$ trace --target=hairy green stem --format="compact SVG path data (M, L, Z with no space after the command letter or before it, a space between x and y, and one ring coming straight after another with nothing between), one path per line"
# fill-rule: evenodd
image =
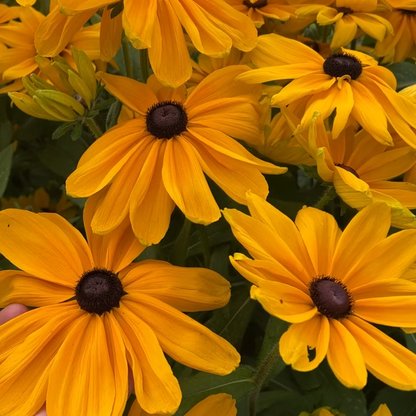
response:
M85 118L84 121L85 124L90 130L94 135L96 139L100 138L102 136L102 132L100 130L98 126L92 118Z
M330 202L337 196L336 192L333 186L329 186L325 191L321 198L317 203L315 206L315 208L317 208L321 210Z

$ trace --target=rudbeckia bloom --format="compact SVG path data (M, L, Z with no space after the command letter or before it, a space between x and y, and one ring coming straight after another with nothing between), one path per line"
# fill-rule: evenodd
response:
M354 208L361 209L374 202L386 202L392 209L392 225L399 228L416 228L416 218L410 210L416 208L416 185L411 183L390 181L406 172L416 164L416 150L406 145L399 147L391 148L376 142L364 129L355 134L354 127L349 127L343 131L337 140L332 140L332 134L326 131L322 118L319 114L315 114L310 126L308 133L298 134L296 138L302 146L316 161L318 174L324 182L333 183L336 191L343 201ZM298 118L287 110L283 110L293 130L299 122Z
M392 72L385 68L378 66L376 61L363 53L347 50L332 55L325 59L315 51L300 42L272 34L259 37L258 45L251 53L253 63L260 68L243 73L237 78L252 84L276 80L293 80L272 98L272 107L284 107L298 100L306 103L306 109L296 133L308 128L314 113L318 112L326 119L336 110L332 133L335 140L351 118L356 121L373 137L382 144L393 145L393 140L388 128L398 133L403 140L411 146L416 148L416 136L411 127L416 128L416 105L406 97L395 92L396 80Z
M16 208L25 209L36 213L43 212L51 212L56 213L68 219L73 218L78 212L78 208L69 200L64 192L61 195L60 199L56 202L51 201L50 195L46 191L44 188L38 188L33 195L25 196L21 196L17 198L1 198L1 206L3 209L10 208Z
M315 369L326 357L332 370L341 383L350 388L362 389L367 383L367 370L387 384L397 389L412 390L416 389L416 355L375 327L371 323L397 327L415 327L416 321L416 284L400 278L416 259L416 230L403 230L387 237L390 226L391 209L385 203L375 203L365 208L357 214L342 232L332 216L315 208L304 208L298 212L295 223L271 205L253 194L248 194L248 204L251 217L236 210L226 209L224 215L237 239L248 251L254 260L238 253L230 259L236 270L252 283L251 298L258 300L268 313L292 324L280 339L279 348L283 361L297 371L309 371ZM309 357L312 349L315 353L314 358Z
M389 34L384 40L379 40L376 45L375 50L375 54L378 56L385 56L393 53L394 57L393 62L399 62L403 61L408 57L415 56L416 50L416 6L414 2L410 0L395 0L393 1L387 1L392 7L392 13L389 17L389 20L393 28L394 33Z
M191 77L192 73L191 59L188 52L183 30L188 34L197 50L202 53L214 57L222 57L228 54L233 46L243 51L250 51L256 45L257 33L254 25L248 17L234 9L223 0L152 0L148 1L124 0L124 8L122 16L125 33L136 49L149 49L149 59L154 73L164 84L174 87L179 87ZM98 0L57 0L65 13L72 14L91 9L96 9L114 3L114 1Z
M296 15L303 18L311 16L316 16L316 20L318 24L323 26L330 25L335 23L334 35L331 44L331 49L337 49L350 43L356 38L358 29L360 29L365 33L377 40L382 41L388 33L393 34L393 28L389 21L379 15L378 12L388 10L383 0L336 0L330 7L323 5L308 5L296 11Z
M192 368L222 375L230 373L239 364L239 354L229 343L180 311L208 310L224 306L229 301L230 285L224 278L210 270L199 268L181 268L159 261L130 262L145 248L138 243L127 221L106 237L92 235L90 222L100 196L88 199L84 213L84 222L88 239L88 244L79 232L57 214L37 214L23 210L5 210L0 213L0 252L21 270L0 271L0 308L15 302L37 307L1 326L0 340L0 414L10 416L33 416L45 402L48 416L79 415L119 416L124 410L128 393L128 365L132 370L137 400L142 408L149 413L173 414L181 402L181 390L163 353Z
M220 216L219 208L209 188L204 173L220 186L229 196L238 202L245 204L245 192L250 189L264 198L268 195L268 184L261 173L283 174L286 170L256 158L230 136L255 144L260 144L259 111L258 99L261 93L260 85L254 87L235 81L235 77L247 70L247 66L230 66L214 72L203 80L187 98L185 87L174 89L162 86L153 75L146 85L125 77L101 74L107 90L135 112L136 118L116 126L95 142L83 155L76 170L69 177L66 184L68 194L77 197L91 196L106 187L106 196L94 215L92 226L94 232L104 234L112 230L129 216L134 232L142 243L148 245L159 242L164 236L169 226L171 214L176 204L190 221L207 225L218 220Z
M274 19L285 22L292 18L292 19L296 18L296 9L306 6L304 1L277 0L224 0L229 4L239 11L249 16L251 20L255 23L256 27L261 27L265 22L265 18ZM310 22L310 20L303 19L305 28ZM316 0L311 0L310 3L316 3ZM318 0L319 3L324 3L326 2L321 2Z
M235 404L235 402L229 394L221 393L220 394L212 395L203 400L196 405L183 416L237 416L237 410ZM129 413L129 416L151 416L143 410L140 407L136 399L133 404Z

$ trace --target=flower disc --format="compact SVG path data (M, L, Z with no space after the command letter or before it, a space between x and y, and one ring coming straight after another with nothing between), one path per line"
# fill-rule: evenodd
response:
M330 55L325 61L323 65L324 72L329 75L333 77L341 77L346 75L350 76L352 80L356 80L360 76L362 72L362 66L360 61L353 55L340 53L335 53L337 54Z

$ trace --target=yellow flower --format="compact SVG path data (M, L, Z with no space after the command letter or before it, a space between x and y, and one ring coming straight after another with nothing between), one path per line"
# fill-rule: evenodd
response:
M261 27L265 22L265 18L274 19L284 22L296 18L296 9L306 6L304 1L272 0L224 0L237 10L249 16L251 20L255 23L256 27ZM310 20L303 19L304 25L305 28L310 22ZM316 3L312 0L311 3Z
M22 78L33 73L42 77L38 63L36 59L37 55L43 55L37 44L36 38L42 35L45 31L59 43L59 48L54 51L54 56L61 54L68 60L73 60L70 52L71 46L81 48L91 60L100 58L98 33L99 25L94 25L80 29L75 19L61 14L57 23L57 27L51 25L50 21L45 28L45 21L60 12L56 6L45 20L45 16L31 7L20 7L20 22L13 20L6 24L0 26L0 42L10 47L2 53L2 58L0 62L0 83L14 82L9 85L0 88L0 93L20 91L24 89Z
M398 62L404 61L407 57L416 56L416 6L414 2L410 0L386 0L391 5L393 10L389 20L392 26L394 33L389 34L384 40L379 40L376 45L375 52L376 56L385 56L393 53L394 58L393 61Z
M36 213L43 212L51 212L59 214L65 218L70 219L76 216L78 212L78 208L70 201L68 199L65 193L63 192L58 202L51 202L49 194L45 190L44 188L37 189L33 195L25 196L21 196L17 198L1 198L1 206L3 209L10 208L16 208L25 209Z
M73 59L76 70L64 59L57 56L52 64L48 58L35 57L36 63L42 71L43 76L48 77L49 82L44 81L35 74L31 74L29 78L23 77L23 85L28 93L13 92L8 95L19 109L34 117L50 120L71 122L82 116L87 115L86 111L91 109L96 97L96 87L95 68L84 52L72 48L72 55L70 63Z
M149 0L144 2L135 0L124 0L124 10L122 16L124 30L134 47L138 49L149 49L149 59L155 75L166 85L178 88L192 76L192 66L183 31L185 29L197 50L202 53L214 57L222 57L228 54L233 46L242 51L250 51L256 44L257 32L254 25L248 17L232 8L223 0L187 0L167 1ZM90 9L94 11L103 6L114 3L114 1L98 0L58 0L62 10L69 14L75 14Z
M0 4L0 25L8 22L11 20L18 19L19 17L20 12L20 8L15 6L14 7L10 7L6 5L2 4Z
M219 58L213 58L207 55L199 54L197 58L197 62L192 60L192 64L193 70L191 78L186 82L186 86L190 87L198 85L204 78L216 70L232 65L240 65L245 64L251 60L247 55L247 54L233 47L232 47L230 52L227 56Z
M306 412L302 412L299 416L346 416L345 414L341 413L334 409L332 409L328 407L322 407L318 409L317 409L311 413Z
M196 405L183 416L237 416L237 410L235 406L235 402L229 394L221 393L220 394L212 395L203 400ZM147 413L142 409L140 407L136 399L129 412L129 416L152 416Z
M239 354L230 344L182 312L209 310L224 306L229 301L230 285L224 278L209 269L176 267L165 262L153 260L131 263L144 248L136 239L127 221L108 236L102 237L91 233L90 222L101 196L88 199L84 213L84 222L88 239L88 244L77 229L57 214L37 214L23 210L5 210L0 213L0 252L22 271L0 271L0 308L13 303L21 303L37 308L14 319L2 326L0 336L0 413L9 416L33 415L45 404L49 415L106 416L119 416L124 410L128 393L128 366L132 370L137 400L142 408L149 413L173 414L181 402L181 390L163 353L185 365L200 370L222 375L232 372L239 364Z
M342 232L332 216L315 208L304 208L298 212L295 223L275 208L254 194L248 194L248 204L251 217L236 210L224 209L225 219L229 222L235 237L248 251L254 260L238 253L230 259L236 270L252 283L251 297L259 301L268 313L292 324L280 339L279 348L283 361L297 371L312 371L326 358L333 372L344 385L350 388L362 389L367 383L367 370L387 384L397 389L412 390L416 389L416 355L369 323L408 328L416 326L416 285L400 277L416 259L416 230L403 230L387 237L390 226L391 209L385 203L373 203L358 213ZM313 359L309 354L312 349L316 353Z
M361 33L356 34L359 28L365 33L377 40L382 41L388 33L393 34L393 28L389 21L379 15L379 12L388 9L383 1L379 0L336 0L330 7L323 5L308 5L297 10L296 15L302 18L312 16L316 16L316 20L319 25L330 25L335 23L335 32L331 44L331 49L337 49L348 44Z
M284 107L298 100L306 103L306 109L296 133L308 128L314 113L319 112L326 120L336 110L332 129L333 139L338 137L350 118L354 119L380 143L388 145L394 145L389 129L396 131L405 142L416 149L416 133L411 129L416 127L416 106L406 96L395 93L396 79L388 69L378 66L376 61L366 54L349 50L344 50L325 59L315 51L300 42L272 34L260 37L257 47L251 53L253 63L260 68L243 73L237 78L253 84L275 80L293 80L272 98L272 107Z
M75 172L70 175L66 184L68 194L77 197L90 196L106 187L106 196L94 216L92 223L94 232L104 234L112 230L129 216L134 232L142 243L148 245L159 242L164 236L169 226L171 214L176 204L190 221L209 225L220 218L220 211L207 183L204 173L220 186L229 196L238 202L245 204L245 192L250 189L264 198L268 195L268 185L261 173L283 174L287 168L281 168L256 158L230 136L243 140L253 145L261 143L258 116L258 99L262 89L235 81L235 77L249 69L245 66L231 66L212 72L188 96L185 87L174 89L164 86L152 75L146 85L125 77L100 74L107 90L135 112L136 118L116 126L93 144L82 157Z
M416 228L416 218L410 210L416 208L416 185L405 182L388 181L401 175L413 167L416 163L416 150L406 145L399 147L391 148L376 142L364 129L355 134L354 127L349 127L343 131L337 140L332 140L332 134L326 130L321 116L317 112L312 120L308 134L295 135L301 145L316 161L318 174L325 182L333 183L337 193L348 205L359 210L374 202L386 202L392 209L392 225L399 228ZM294 130L300 120L288 110L283 110L290 124Z

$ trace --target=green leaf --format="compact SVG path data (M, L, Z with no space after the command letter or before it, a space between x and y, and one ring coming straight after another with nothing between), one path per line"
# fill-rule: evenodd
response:
M237 400L256 389L256 386L253 379L253 371L245 366L241 366L232 373L226 376L221 376L204 373L200 373L190 378L180 381L183 397L181 405L175 416L182 416L200 401L211 395L221 393L227 393L231 395Z
M416 84L416 68L415 64L408 62L398 62L400 63L395 63L386 67L391 71L392 71L397 81L397 91L412 85Z
M71 134L71 137L72 141L76 141L79 140L82 134L83 126L82 122L77 122L79 123L76 123L74 128Z
M249 289L248 286L243 286L233 289L232 293L232 297L229 303L224 307L215 311L212 316L205 325L210 329L227 340L236 347L240 344L252 314L257 303L250 299Z
M7 186L10 174L12 164L13 156L13 144L10 144L4 149L0 153L0 197L3 196Z
M106 122L106 130L108 130L117 124L117 121L121 111L122 105L122 103L118 100L112 104L107 115Z
M64 123L59 126L53 133L52 136L52 140L56 140L58 139L70 131L74 127L74 123L70 122L71 123Z
M12 141L13 133L13 127L10 121L6 120L8 121L1 121L0 124L0 151L5 149Z

